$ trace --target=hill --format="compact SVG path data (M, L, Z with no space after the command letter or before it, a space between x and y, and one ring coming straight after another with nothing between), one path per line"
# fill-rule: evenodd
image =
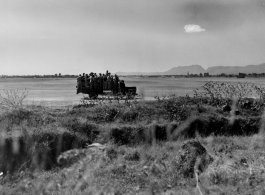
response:
M177 75L175 74L182 75L186 75L189 71L189 74L196 74L205 73L205 69L202 66L198 65L191 65L189 66L183 66L175 67L167 71L163 72L164 75Z
M221 66L209 67L209 68L205 70L202 66L198 65L182 66L174 67L169 70L162 72L118 72L115 74L122 75L186 75L189 71L189 74L198 74L207 72L211 75L216 75L224 73L227 74L232 74L247 73L245 74L254 73L265 73L265 63L257 65L237 66Z
M207 72L211 75L215 75L223 73L228 74L233 74L244 73L248 74L251 73L265 73L265 63L258 65L236 66L231 66L233 67L226 66L222 66L210 67L205 71Z
M202 66L198 65L192 65L188 66L182 66L174 67L169 70L162 72L118 72L115 74L120 75L186 75L189 71L189 74L196 74L205 73L205 69Z
M162 72L118 72L114 73L121 76L122 75L163 75Z

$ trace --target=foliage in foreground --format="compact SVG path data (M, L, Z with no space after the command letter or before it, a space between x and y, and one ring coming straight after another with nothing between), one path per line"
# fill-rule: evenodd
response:
M55 169L51 171L20 172L14 175L10 175L5 177L0 180L2 188L0 192L8 194L78 194L105 194L109 193L122 194L201 194L221 194L244 194L263 193L265 189L263 185L265 181L264 168L264 138L254 136L248 137L210 137L199 140L214 158L214 160L204 172L195 177L182 177L182 169L176 169L175 164L176 158L182 142L172 142L158 143L150 146L142 145L133 147L110 145L103 151L89 151L86 156L80 159L74 164L67 166L62 169Z
M33 167L39 164L46 170L58 166L56 159L61 152L95 142L104 143L113 143L119 145L128 145L132 146L140 144L151 144L155 141L176 141L186 139L195 138L197 134L204 137L212 135L218 136L223 135L229 136L250 135L258 133L263 120L260 114L260 110L255 111L242 108L240 114L236 116L232 113L226 112L207 103L201 103L199 107L196 97L178 97L173 95L168 98L159 98L155 101L150 102L122 101L101 102L89 104L81 104L80 106L69 109L54 110L51 108L40 107L15 109L5 113L0 116L0 123L3 136L1 149L3 158L0 163L0 167L2 172L6 173ZM20 149L14 151L19 151L20 155L10 151L13 145L17 145ZM38 151L47 151L40 154Z
M112 192L118 194L149 194L186 194L223 194L229 194L256 192L263 194L264 172L264 137L261 131L264 127L262 98L255 103L246 103L245 95L240 96L240 101L232 100L227 101L226 97L204 96L195 93L195 97L178 97L174 95L166 98L158 98L154 101L149 102L112 100L107 102L94 100L92 102L86 101L79 105L68 109L55 109L43 107L26 107L9 110L0 116L1 136L1 154L0 171L5 173L0 179L2 188L0 192L8 194L46 194L77 194L102 192ZM184 178L182 172L174 163L183 140L191 139L196 138L204 146L214 159L206 171L191 178ZM56 160L60 153L75 148L81 148L93 142L97 142L108 145L106 151L89 152L79 156L77 161L62 168ZM232 112L223 111L222 106L227 103L231 105ZM235 110L240 110L236 115ZM259 136L253 135L260 132Z
M25 89L24 91L14 90L3 90L3 94L0 93L0 110L2 110L6 111L19 109L23 108L25 99L28 95L28 91Z

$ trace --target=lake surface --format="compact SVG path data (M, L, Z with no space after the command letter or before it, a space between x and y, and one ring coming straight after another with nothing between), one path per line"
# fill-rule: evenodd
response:
M15 89L22 90L26 89L29 93L27 101L31 103L36 103L40 102L46 105L66 105L78 103L84 95L80 94L76 95L76 79L62 78L61 79L51 78L0 78L0 88L1 94L3 89L9 90L10 89ZM235 78L140 78L133 78L121 77L125 82L126 86L137 86L137 93L144 97L144 99L150 100L154 98L154 96L161 96L165 95L176 94L182 96L187 95L185 94L193 95L193 89L199 89L208 81L219 81L223 82L236 83L240 82L244 83L246 82L255 84L261 86L265 87L265 78L245 78L241 79Z

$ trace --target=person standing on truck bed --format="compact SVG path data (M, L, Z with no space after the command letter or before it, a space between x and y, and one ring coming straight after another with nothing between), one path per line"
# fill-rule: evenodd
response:
M99 93L103 93L103 78L101 72L99 75L98 81L99 79Z
M94 78L93 74L94 73L90 74L90 89L91 91L94 90L94 80L93 76Z
M114 82L113 79L113 75L110 75L110 89L113 93Z
M98 78L96 72L94 75L94 90L97 91L98 91Z
M108 73L107 80L107 90L111 90L111 77L110 73Z
M107 77L104 73L103 76L103 90L107 90Z
M119 79L117 75L115 73L114 78L114 91L113 89L114 93L116 93L118 92L118 85Z
M87 73L85 76L85 87L88 88L89 88L89 77Z
M115 76L113 79L114 84L113 87L113 94L116 94L117 92L118 87L118 83Z

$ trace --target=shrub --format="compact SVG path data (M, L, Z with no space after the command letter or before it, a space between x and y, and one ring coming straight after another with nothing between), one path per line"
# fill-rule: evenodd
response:
M168 97L168 99L165 98L161 99L157 97L156 98L158 103L162 105L169 119L174 120L181 121L185 120L189 117L191 113L191 109L189 100L188 96L184 97L179 97L175 95L172 95Z
M86 135L89 143L91 143L96 139L100 132L98 128L98 125L92 123L84 122L79 121L77 118L68 118L61 120L62 125L70 130L72 130L74 132L78 132Z
M199 117L193 118L179 126L179 128L173 133L173 137L174 139L181 138L195 138L197 133L202 136L204 137L212 135L224 135L228 136L251 135L259 132L260 122L260 118L258 117L249 119L240 117L236 118L233 123L228 119L224 117L216 116L203 116Z
M3 90L3 94L4 95L0 94L0 109L7 111L16 109L20 109L24 107L24 101L25 99L28 95L28 91L26 90L22 91L16 90Z
M246 103L246 99L249 104L248 99L253 96L259 96L262 101L264 102L264 92L264 88L255 86L254 84L248 83L233 83L217 82L209 81L202 86L203 90L204 91L194 90L195 91L194 98L202 102L215 106L221 106L228 103L228 104L232 104L233 101L236 101L236 105L241 107Z
M41 169L48 170L58 165L57 162L57 158L61 152L75 148L79 148L84 146L86 142L84 138L77 134L70 133L66 131L60 132L43 132L41 131L34 134L29 134L26 129L22 129L23 133L17 136L6 136L0 137L2 141L0 147L0 171L4 172L4 174L8 173L14 173L25 169L30 167L32 169Z
M137 127L127 126L123 126L121 127L116 127L111 129L109 134L110 138L110 139L114 141L114 143L121 145L126 145L135 144L141 142L144 138L141 136L143 129Z
M118 114L119 114L119 110L116 108L111 107L111 108L106 111L105 117L105 121L111 122L109 121L114 121Z
M7 131L12 131L14 126L23 124L24 123L31 123L33 118L35 117L35 113L31 111L24 109L20 108L22 109L11 110L13 111L5 112L4 114L0 115L0 122L2 129L2 130ZM2 125L3 124L5 125Z
M160 141L164 141L171 140L172 133L174 132L178 125L175 123L172 123L168 124L163 124L161 125L153 124L146 126L124 126L112 128L109 133L109 136L112 141L116 144L123 145L133 145L137 144L142 143L152 144L153 142Z
M259 96L259 97L263 104L265 101L265 88L260 86L255 86L254 88L256 92Z
M194 172L197 168L199 172L203 172L209 164L213 162L213 157L210 156L205 148L200 142L193 140L189 140L185 142L184 142L181 147L172 163L178 173L184 177L192 177L194 176ZM200 163L197 162L199 159ZM196 165L197 163L197 167L195 167Z
M124 120L126 122L130 122L136 120L138 118L139 114L139 112L135 110L131 110L131 109L129 110L125 110L127 111L123 112L121 117L123 121Z
M5 113L1 118L2 120L6 118L7 119L12 123L17 125L21 124L21 122L30 118L33 114L33 112L22 108L14 110L13 110L10 112Z

